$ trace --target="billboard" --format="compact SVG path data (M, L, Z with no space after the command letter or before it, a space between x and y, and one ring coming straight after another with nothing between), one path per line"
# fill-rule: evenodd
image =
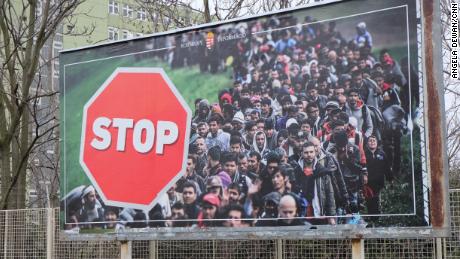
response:
M89 238L83 234L102 233L109 238L190 238L238 238L251 236L280 237L336 237L339 232L352 236L365 233L368 237L400 236L403 232L410 236L433 235L432 220L448 214L444 210L430 214L429 198L443 197L440 193L431 193L429 162L425 159L436 146L425 142L435 137L426 133L432 125L426 115L426 108L441 110L423 101L426 94L421 54L426 52L420 46L420 6L417 0L380 1L369 0L339 2L317 7L301 8L266 15L159 34L142 38L66 51L61 54L61 109L62 129L61 227L72 236ZM445 235L448 224L442 223L438 235ZM391 227L397 227L393 233L386 230Z

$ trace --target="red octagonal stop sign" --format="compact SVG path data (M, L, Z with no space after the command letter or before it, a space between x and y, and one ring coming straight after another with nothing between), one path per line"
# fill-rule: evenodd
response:
M185 172L188 149L188 140L192 113L185 101L161 68L118 68L104 83L84 106L80 154L80 163L90 179L107 205L145 209L151 209L159 197L165 193L173 183L179 179Z

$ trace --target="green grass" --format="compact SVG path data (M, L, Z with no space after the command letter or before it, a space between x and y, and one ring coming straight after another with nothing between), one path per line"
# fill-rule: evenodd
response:
M66 68L65 76L66 78L66 89L61 96L61 102L64 107L61 111L63 139L64 139L62 150L66 153L62 158L67 177L61 180L61 193L65 194L72 189L83 184L89 184L90 182L79 164L79 156L81 131L83 108L86 102L111 74L118 67L159 67L163 68L189 105L193 112L194 108L194 100L199 97L206 98L212 103L217 101L217 94L220 90L231 86L230 72L215 74L201 73L197 67L190 67L171 70L168 65L158 60L153 59L145 59L138 61L137 62L132 56L71 66Z

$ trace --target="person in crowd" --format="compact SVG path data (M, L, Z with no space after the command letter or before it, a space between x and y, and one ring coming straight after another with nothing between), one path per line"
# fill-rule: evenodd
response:
M178 181L178 182L172 184L170 188L168 189L167 194L170 205L171 206L176 203L178 202L182 202L182 193L179 191L178 193L177 184L181 185L183 184Z
M250 178L246 175L242 174L238 171L237 162L238 158L236 153L227 153L223 155L222 162L224 171L228 174L230 178L232 183L235 183L239 185L242 193L244 195L246 195L248 191L249 186L251 186L252 182Z
M359 149L356 145L349 143L345 130L339 130L333 133L332 139L335 145L328 150L336 157L346 185L349 198L350 213L358 213L362 212L364 208L363 185L367 183L367 168L361 163L361 159Z
M255 225L258 226L272 226L276 224L278 213L278 208L280 200L282 195L278 192L272 192L263 196L263 205L260 214Z
M231 204L240 204L243 196L242 193L240 185L237 183L232 183L228 186L227 190L228 196L228 203Z
M204 177L204 173L203 171L207 163L207 150L206 141L204 137L200 136L195 140L194 144L195 148L196 162L195 169L196 173L202 177Z
M198 226L201 228L210 227L214 227L219 225L219 222L217 220L218 210L220 207L221 201L219 197L211 193L208 193L202 198L201 207L200 211L198 215Z
M311 103L309 102L307 106L308 121L311 126L311 131L313 136L318 136L318 134L321 129L322 122L321 119L320 114L320 110L317 104L315 103Z
M230 151L237 154L242 153L245 151L243 146L241 137L237 135L232 135L230 139Z
M335 199L337 215L343 215L347 214L350 210L349 197L347 189L343 175L338 163L336 157L322 148L321 143L318 138L312 138L311 142L315 147L315 151L317 155L317 160L319 164L328 169L331 173L331 178L332 184L334 191L334 199Z
M308 230L312 225L304 219L299 217L298 210L298 206L296 198L290 194L286 194L281 197L278 207L278 215L277 226L306 226Z
M253 181L256 179L260 178L261 175L264 169L264 165L261 160L262 159L260 154L259 153L255 151L250 151L252 152L249 152L247 160L248 160L248 175L251 179Z
M315 145L310 142L306 142L302 147L302 156L301 158L296 166L296 177L299 191L301 194L308 202L307 215L309 217L315 217L311 221L317 224L336 224L335 219L331 217L325 219L321 216L336 216L336 206L330 170L318 163Z
M267 142L267 148L271 150L275 149L277 146L277 132L274 128L274 119L270 118L266 119L265 118L264 131Z
M225 171L221 171L218 175L215 175L208 178L206 184L206 192L204 193L211 193L217 196L221 199L223 199L224 191L224 186L222 182L222 179L220 175L226 175L225 179L231 179Z
M228 227L240 228L241 227L247 227L248 225L245 221L246 217L245 212L242 206L238 204L230 204L223 208L223 218L226 219L223 223L223 226Z
M327 96L319 94L318 90L320 90L316 81L310 81L307 85L308 98L307 100L309 104L315 104L318 109L319 114L318 115L324 116L326 106L328 98Z
M214 112L208 120L209 130L209 132L206 138L206 143L208 148L214 147L215 146L219 146L222 151L229 151L230 134L222 130L223 118L220 114Z
M88 185L83 189L81 194L82 206L80 210L77 215L78 222L99 222L103 221L104 217L104 208L100 202L97 198L95 189L92 185ZM82 224L81 228L93 227L97 225L87 224Z
M184 205L185 212L188 218L191 219L195 219L198 217L199 209L197 201L197 185L190 181L189 182L185 182L183 185L182 194Z
M252 145L251 147L251 151L254 151L260 154L260 155L263 159L267 155L270 150L268 147L267 139L265 134L264 131L257 131L254 136Z
M248 120L245 125L243 136L243 143L245 150L251 150L251 148L253 144L255 134L257 130L257 126L255 122L251 120Z
M185 182L190 181L197 183L197 192L200 193L204 192L205 188L205 185L204 180L201 176L197 174L195 169L197 162L197 160L196 155L190 154L187 158L187 162L186 171L185 175L178 180L176 184L179 191L183 190L183 186L182 186Z
M119 207L107 206L106 205L104 212L104 222L105 220L104 228L107 229L113 229L117 230L124 229L124 225L119 222L119 217L120 209Z
M198 109L196 115L192 120L195 123L207 122L208 118L209 120L210 112L210 104L208 100L204 99L203 99L199 101L198 105Z
M181 202L176 202L171 208L171 217L166 221L166 225L170 227L186 227L190 226L190 222L188 221L188 217L185 211L185 205Z
M251 178L248 174L248 158L247 154L243 153L237 153L238 159L238 171L242 174L247 176Z
M356 29L357 34L355 38L355 41L358 47L367 47L372 48L373 46L373 42L371 34L369 32L366 27L366 23L365 22L361 22L357 24Z
M361 99L360 95L360 91L356 88L350 88L347 94L347 102L345 110L350 117L354 117L357 121L357 129L363 133L366 140L373 133L374 129L372 120L371 115L369 109L365 103Z
M205 181L211 176L217 175L221 170L221 165L220 161L221 157L221 151L220 147L216 146L214 146L208 150L207 157L207 164L203 170L204 174L204 179Z
M197 125L197 135L201 136L202 138L206 138L207 135L209 131L209 128L207 122L203 121L204 122L199 122Z
M277 153L273 152L270 152L267 156L267 164L265 168L261 173L260 178L262 182L260 191L260 195L263 196L273 191L272 176L278 169L280 164L280 159Z
M386 154L380 146L376 137L372 135L368 138L366 146L366 154L368 177L368 181L366 186L364 194L366 199L367 210L368 214L381 214L380 203L380 193L383 188L385 184L385 180L391 180L393 176L390 164L387 159Z

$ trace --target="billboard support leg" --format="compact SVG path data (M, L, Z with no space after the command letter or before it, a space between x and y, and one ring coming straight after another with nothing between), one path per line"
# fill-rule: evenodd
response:
M352 239L352 259L363 259L365 258L364 253L364 239Z
M8 248L7 250L8 244L8 212L10 211L6 210L5 213L5 221L4 225L5 227L3 239L4 240L3 247L3 251L4 257L2 258L7 258L7 254Z
M51 259L53 258L54 244L54 237L55 223L54 212L53 208L47 208L47 214L46 212L47 222L46 241L46 257L47 259Z
M120 258L123 259L132 259L132 241L123 241L121 242L120 251Z
M436 250L435 248L436 254L436 259L442 259L443 257L443 251L442 238L436 238Z
M158 241L154 240L150 241L149 242L149 259L156 259L158 258L157 253L158 255L158 249L157 251L158 245Z
M282 259L283 257L283 240L281 239L277 239L276 242L276 259Z

